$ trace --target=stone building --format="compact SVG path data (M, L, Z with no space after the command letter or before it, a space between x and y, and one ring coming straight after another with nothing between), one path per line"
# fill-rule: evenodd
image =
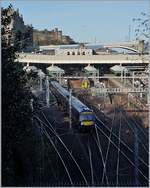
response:
M46 29L42 31L36 30L33 31L33 40L35 45L38 46L46 45L57 44L75 44L74 40L69 37L71 36L63 35L61 30L58 30L58 28L56 28L50 31L46 30Z
M54 28L56 29L50 31L50 37L52 41L55 41L62 42L62 31L60 30L59 32L58 28Z

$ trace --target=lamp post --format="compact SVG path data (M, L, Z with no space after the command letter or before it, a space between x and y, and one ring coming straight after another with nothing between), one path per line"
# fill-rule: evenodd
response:
M41 69L39 73L40 81L40 91L42 91L42 73Z

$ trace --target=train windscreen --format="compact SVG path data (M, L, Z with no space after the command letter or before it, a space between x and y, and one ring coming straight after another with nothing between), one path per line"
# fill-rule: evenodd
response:
M80 116L80 121L85 121L86 120L90 121L94 121L95 118L94 117L93 113L86 113L88 114L84 113L81 113Z

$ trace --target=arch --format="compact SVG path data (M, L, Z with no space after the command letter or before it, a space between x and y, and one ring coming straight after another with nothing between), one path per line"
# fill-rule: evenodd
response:
M105 46L103 47L110 48L120 48L132 51L138 53L140 53L140 51L135 49L131 47L124 46L120 45L113 45L115 46L112 45L110 46Z
M82 55L85 55L85 52L82 52Z
M80 52L78 50L77 55L80 55Z
M75 52L73 50L72 55L75 55Z
M70 52L67 52L67 55L70 55Z

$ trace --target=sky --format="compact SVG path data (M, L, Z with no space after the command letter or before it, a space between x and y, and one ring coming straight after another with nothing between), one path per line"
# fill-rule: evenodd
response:
M2 0L2 7L7 7L11 1L11 3L15 9L19 8L19 12L23 15L23 17L25 24L32 24L35 29L41 30L46 29L51 30L57 27L62 31L64 35L70 35L75 41L80 42L86 42L95 43L93 42L101 43L118 42L127 41L129 38L129 24L130 26L130 39L133 40L135 35L135 23L131 20L134 18L138 18L142 12L149 14L149 0Z

